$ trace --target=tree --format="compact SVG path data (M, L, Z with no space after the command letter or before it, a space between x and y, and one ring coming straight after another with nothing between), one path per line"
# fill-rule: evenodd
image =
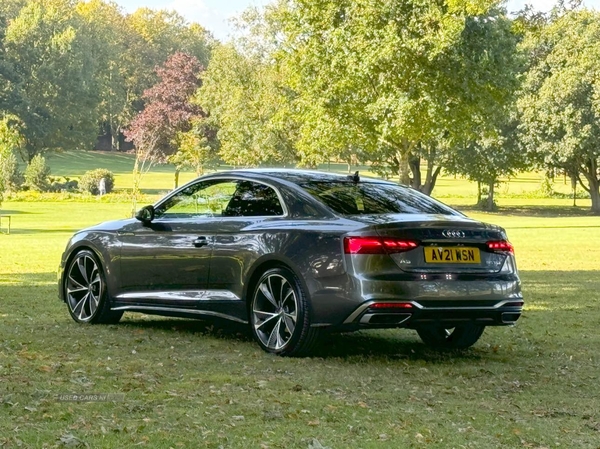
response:
M96 72L94 78L94 90L98 91L99 99L95 115L103 131L107 131L111 137L111 149L119 149L119 136L124 127L132 118L135 112L132 101L133 93L129 79L131 75L131 71L141 69L137 67L132 67L128 58L128 52L131 42L137 37L127 25L125 16L115 3L109 3L102 0L92 0L77 3L77 12L81 18L80 31L90 39L90 47L96 66Z
M31 0L10 23L7 29L5 41L7 59L12 63L19 78L28 81L21 83L21 100L15 109L16 113L25 124L24 133L26 140L25 149L29 161L36 154L48 149L75 148L89 148L97 136L97 122L95 113L99 100L94 81L96 66L90 40L80 31L81 23L71 0Z
M183 53L178 52L168 58L164 65L156 68L156 73L160 81L152 87L144 92L143 98L146 102L146 106L135 118L126 132L126 137L135 144L136 158L134 170L134 196L138 192L140 180L144 173L157 161L164 161L176 151L175 138L178 132L186 132L190 130L192 119L205 115L201 108L190 101L193 95L201 84L200 75L203 68L196 57Z
M191 120L191 129L186 132L179 132L175 138L177 151L168 157L168 161L176 166L176 174L183 168L188 167L193 168L197 176L202 175L207 167L212 165L217 162L218 142L216 136L217 130L210 117L196 117ZM178 179L176 176L174 188L178 187Z
M9 14L0 8L0 114L14 114L17 107L20 101L20 81L11 62L7 60L4 42L6 27L6 23L7 17L2 14Z
M281 23L281 43L276 57L286 67L290 86L297 95L296 101L300 124L298 148L300 154L325 158L354 147L359 149L372 160L391 165L401 181L422 189L417 171L410 174L411 165L416 170L419 165L410 162L441 135L447 134L450 140L464 140L474 129L483 127L486 118L504 105L516 86L514 71L517 38L512 34L510 22L492 1L449 2L376 0L341 1L327 0L281 0L279 7L269 10L270 20ZM431 167L425 185L433 189L435 169Z
M218 128L218 137L220 144L220 156L226 162L236 166L254 166L264 163L287 163L295 160L295 131L297 127L292 118L290 100L285 96L281 75L276 66L262 60L260 55L243 55L231 43L215 49L208 69L203 78L203 85L198 94L196 102L207 109Z
M585 10L571 11L553 19L551 23L540 32L529 36L524 45L531 62L518 103L521 116L520 128L524 143L540 165L548 169L561 169L572 173L576 167L576 175L582 187L590 194L593 212L600 215L600 87L597 82L600 68L600 13Z
M497 127L478 138L470 141L465 145L459 147L449 154L448 160L444 164L446 170L452 174L458 174L478 183L478 198L477 205L489 211L495 210L495 189L501 177L515 176L521 170L527 167L527 157L518 143L516 114L507 113L503 120L497 124ZM487 196L482 204L481 191L481 185L487 186Z
M32 159L27 166L25 172L25 183L30 189L38 191L47 191L50 186L49 177L51 172L49 167L46 162L46 160L41 154L37 154Z
M0 121L0 205L3 199L5 190L13 190L16 186L13 185L18 170L15 165L15 153L19 150L23 143L23 137L20 130L21 124L18 118L12 115L5 115Z
M182 52L195 57L203 67L207 66L214 43L211 35L198 24L188 24L183 17L173 11L157 10L146 8L140 8L126 18L127 31L130 38L125 56L127 66L132 68L127 75L128 83L132 92L132 97L138 112L143 108L143 92L157 83L158 79L155 70L155 66L162 66L171 54Z

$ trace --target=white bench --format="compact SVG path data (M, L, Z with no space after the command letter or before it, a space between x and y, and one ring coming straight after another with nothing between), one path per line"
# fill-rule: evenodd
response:
M10 234L11 224L11 215L1 214L0 215L0 232L2 232L2 220L5 219L6 219L7 223L6 230L6 234Z

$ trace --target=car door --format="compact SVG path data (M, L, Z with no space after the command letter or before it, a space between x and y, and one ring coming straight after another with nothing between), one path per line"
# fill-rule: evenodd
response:
M274 188L262 183L245 180L240 180L231 200L223 212L223 219L215 236L209 283L211 289L226 292L242 300L244 276L247 269L256 259L267 252L264 226L271 221L276 221L285 216L285 208L282 201ZM244 309L239 313L246 313L244 304L237 304Z
M206 300L211 260L215 237L218 231L222 210L229 202L238 184L229 180L205 180L190 185L169 197L155 207L155 218L148 226L136 221L123 230L120 237L122 242L121 257L121 293L119 300L128 300L132 302L147 301L164 305L197 306L199 301Z

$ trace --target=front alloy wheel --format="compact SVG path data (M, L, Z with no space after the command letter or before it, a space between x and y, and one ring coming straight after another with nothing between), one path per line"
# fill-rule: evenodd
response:
M107 298L105 278L101 267L95 254L88 250L82 250L76 254L68 266L66 273L64 285L65 296L70 314L75 321L81 323L115 323L119 321L123 313L110 311L110 305Z
M298 355L308 352L317 340L318 330L310 327L309 306L308 300L296 276L288 270L283 268L275 268L266 271L261 277L256 285L253 293L250 312L252 333L259 344L265 351L280 355Z

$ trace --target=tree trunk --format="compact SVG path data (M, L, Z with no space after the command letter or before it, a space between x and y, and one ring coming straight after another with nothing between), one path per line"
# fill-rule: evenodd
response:
M476 205L479 206L481 203L482 198L481 181L478 181L477 184L477 201Z
M587 190L590 195L592 203L591 211L595 214L600 215L600 179L598 179L598 171L597 162L594 158L589 158L585 165L585 169L581 171L587 179L589 188L581 183L583 187Z
M592 203L591 211L596 215L600 215L600 181L596 178L590 180L590 191L589 191Z
M494 200L494 195L495 181L491 182L490 182L488 187L489 189L487 201L487 205L486 210L488 211L492 211L495 209Z
M399 164L399 168L398 172L399 176L399 183L406 185L410 185L411 180L410 177L409 160L408 162L409 157L408 153L401 151L397 151L397 157Z
M131 216L134 217L137 211L137 199L138 195L141 176L139 158L140 157L136 156L134 164L133 172L132 201L132 205Z
M427 170L425 184L421 187L421 192L426 194L431 195L437 181L438 176L441 172L442 166L437 166L434 171L434 163L433 159L428 159L427 164Z
M409 158L409 165L411 173L413 174L411 182L411 187L417 190L422 191L420 166L420 157L415 156L411 155Z
M174 189L176 189L178 188L179 180L180 169L178 168L175 169L174 178Z
M111 150L118 150L119 148L119 128L111 125L110 124L111 142Z

